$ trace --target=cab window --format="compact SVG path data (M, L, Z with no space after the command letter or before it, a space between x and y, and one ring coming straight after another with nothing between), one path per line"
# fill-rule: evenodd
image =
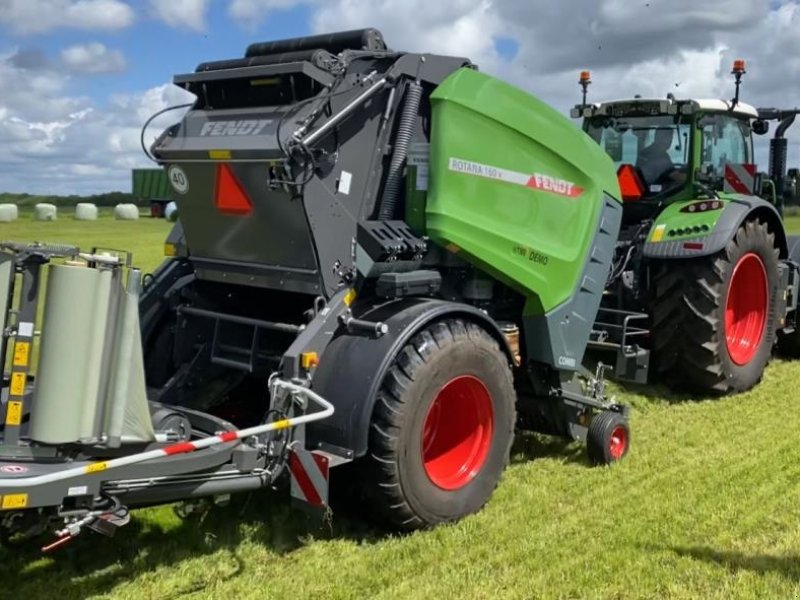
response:
M751 162L750 134L748 121L723 114L703 115L698 122L702 140L701 169L702 173L723 178L726 164L747 164Z

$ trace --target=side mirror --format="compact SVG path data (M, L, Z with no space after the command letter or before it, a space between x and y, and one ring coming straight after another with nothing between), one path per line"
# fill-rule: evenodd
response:
M769 122L764 120L759 119L752 122L752 131L758 135L763 135L769 132Z

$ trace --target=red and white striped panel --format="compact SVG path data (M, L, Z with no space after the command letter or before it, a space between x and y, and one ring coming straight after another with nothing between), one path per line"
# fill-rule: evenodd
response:
M329 476L329 462L326 455L297 448L291 450L289 457L290 485L290 492L292 497L305 502L316 508L323 508L328 506Z
M732 193L753 194L755 186L756 168L756 164L726 164L723 191Z

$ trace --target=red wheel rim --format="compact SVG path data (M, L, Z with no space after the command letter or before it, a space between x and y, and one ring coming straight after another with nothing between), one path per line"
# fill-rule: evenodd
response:
M628 441L628 435L625 427L619 425L614 428L609 439L608 447L610 456L614 460L619 460L625 453Z
M748 253L740 258L733 271L728 291L725 313L725 334L728 353L732 361L738 365L745 365L751 361L759 348L764 331L768 306L768 289L766 269L760 257L754 253Z
M493 413L491 395L482 381L475 376L464 375L454 378L441 388L430 407L424 421L421 441L423 465L428 478L437 486L445 490L456 490L468 484L479 473L485 462L491 445L493 429Z

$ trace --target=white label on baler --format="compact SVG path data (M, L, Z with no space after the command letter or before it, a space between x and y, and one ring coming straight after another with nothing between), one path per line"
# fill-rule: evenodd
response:
M18 328L18 335L21 337L33 337L34 331L34 326L32 322L20 322Z
M345 195L349 195L352 178L352 174L349 172L343 170L340 176L338 188L338 192Z
M76 486L74 487L69 487L67 493L68 496L75 496L86 495L88 492L88 486Z
M415 189L419 191L424 191L428 189L429 167L429 143L415 143L411 145L408 156L408 165L416 167Z
M573 182L545 174L537 173L527 174L493 166L451 157L449 161L449 171L485 178L497 180L565 197L576 198L582 195L584 190Z
M180 194L185 194L188 192L189 184L188 179L184 171L179 166L173 165L168 168L168 178L173 188Z

